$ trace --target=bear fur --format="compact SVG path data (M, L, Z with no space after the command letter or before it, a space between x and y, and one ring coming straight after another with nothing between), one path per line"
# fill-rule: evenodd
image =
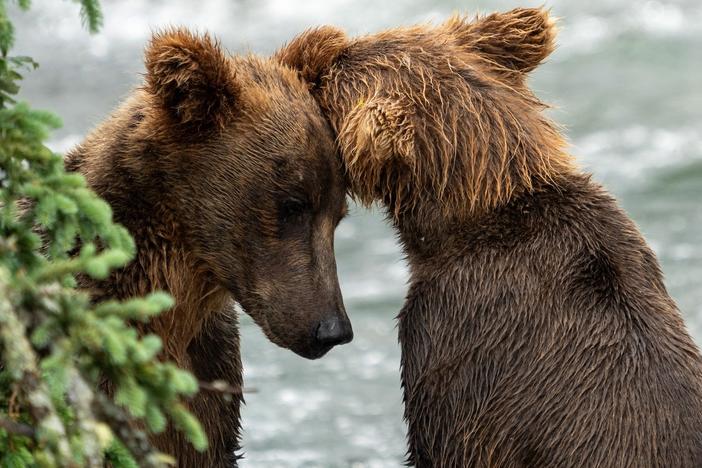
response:
M398 316L409 464L422 467L702 467L702 359L666 289L658 261L635 226L608 192L575 166L557 127L542 114L544 106L526 86L527 75L554 50L555 27L546 10L517 9L468 20L457 16L439 25L394 29L351 40L331 26L305 32L276 53L280 61L299 69L335 130L353 195L363 203L382 202L397 230L409 264L411 278L407 299Z
M111 205L115 220L125 226L136 241L136 259L103 282L80 278L81 286L90 290L95 300L131 298L161 289L172 294L176 305L154 319L140 331L157 334L163 342L163 356L192 372L201 381L221 380L241 389L242 377L237 319L232 300L240 303L273 342L308 358L319 358L335 344L350 341L352 334L339 289L333 250L334 230L346 211L345 181L328 123L296 72L269 58L230 56L209 35L197 36L179 28L156 34L146 49L145 85L133 93L116 112L66 156L66 169L83 173L90 187ZM230 396L202 389L188 404L202 423L209 439L209 450L198 454L172 426L152 441L160 450L175 456L183 467L219 467L236 465L239 436L241 395ZM321 323L335 322L337 333L318 338Z

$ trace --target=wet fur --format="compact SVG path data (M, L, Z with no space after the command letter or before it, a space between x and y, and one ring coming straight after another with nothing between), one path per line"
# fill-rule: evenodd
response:
M228 292L221 287L200 261L194 256L180 225L168 210L168 199L156 195L165 189L147 175L140 181L139 172L130 167L130 158L149 153L131 137L143 120L142 103L149 98L145 94L119 111L81 145L66 156L66 169L83 173L92 189L112 206L115 221L128 228L137 245L137 257L126 267L116 271L106 280L97 282L85 277L80 278L80 286L90 290L95 301L143 296L153 291L167 291L174 297L176 306L139 327L142 333L154 333L161 337L163 344L163 357L175 361L179 366L192 371L199 380L223 380L241 388L242 378L237 321ZM207 432L210 445L207 454L199 454L170 424L165 432L154 438L154 442L160 450L177 456L180 467L198 466L202 463L224 467L234 463L239 446L241 397L225 398L221 395L198 393L189 404ZM217 348L226 359L215 361L207 359L203 342L213 335L218 336Z
M223 380L240 389L242 378L237 317L232 305L236 299L276 344L319 358L325 350L308 349L318 320L331 313L345 315L337 282L333 251L333 232L345 208L345 186L328 125L304 84L293 71L272 60L253 56L229 57L209 35L197 36L179 28L156 34L146 50L146 82L66 157L66 169L84 174L90 188L111 205L115 221L127 227L137 246L136 259L101 282L80 277L81 286L91 291L94 300L132 298L157 290L169 291L177 305L140 327L141 332L155 333L163 340L163 355L204 381ZM152 440L159 449L175 456L182 467L223 467L235 465L239 446L241 397L201 391L188 404L208 433L209 449L199 454L172 426ZM293 195L312 199L299 221L280 219L279 205Z
M555 30L547 12L539 9L520 9L468 20L455 17L440 25L400 28L350 40L336 28L324 27L301 34L278 52L277 58L301 71L336 131L354 196L366 203L381 201L398 231L412 272L407 300L398 317L406 420L408 424L408 464L423 467L702 467L702 361L664 284L658 261L635 226L608 193L575 167L556 126L541 114L544 107L525 85L527 74L553 50Z

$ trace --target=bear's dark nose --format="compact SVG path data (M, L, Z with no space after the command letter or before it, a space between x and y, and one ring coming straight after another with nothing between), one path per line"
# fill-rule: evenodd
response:
M317 328L315 338L320 345L331 346L347 343L351 341L353 337L353 333L351 325L348 319L341 319L335 316L334 318L326 319L320 322Z

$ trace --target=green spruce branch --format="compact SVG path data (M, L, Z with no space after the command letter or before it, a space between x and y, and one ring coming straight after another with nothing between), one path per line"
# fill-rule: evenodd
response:
M82 176L65 172L62 157L49 150L44 143L61 121L51 113L35 110L15 99L24 73L38 66L29 57L10 56L15 32L7 14L7 1L0 0L0 467L102 467L106 461L117 467L164 466L173 459L156 451L149 442L149 435L163 431L169 418L199 450L208 445L200 424L187 410L182 400L198 391L198 382L187 372L157 358L161 350L161 339L152 335L140 336L128 323L147 320L172 306L171 298L162 292L124 302L110 301L93 305L86 293L75 289L77 274L102 279L132 259L136 249L127 231L113 222L110 206L90 192ZM98 1L79 0L82 20L89 31L96 32L103 22ZM108 378L114 391L114 399L103 392L100 384ZM19 0L20 9L29 9L29 0Z

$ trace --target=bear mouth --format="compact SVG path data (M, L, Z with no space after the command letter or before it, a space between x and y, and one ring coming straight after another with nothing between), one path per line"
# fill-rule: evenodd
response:
M301 356L307 359L314 360L318 359L322 357L330 351L335 345L317 345L311 347L304 351L298 351L293 349L292 351Z
M259 310L261 313L253 315L245 304L240 303L243 309L254 321L263 332L270 342L284 349L287 349L299 356L311 360L315 360L321 358L331 350L336 345L332 344L326 344L316 343L313 336L305 337L308 339L301 339L294 342L286 342L277 335L273 330L264 309Z

